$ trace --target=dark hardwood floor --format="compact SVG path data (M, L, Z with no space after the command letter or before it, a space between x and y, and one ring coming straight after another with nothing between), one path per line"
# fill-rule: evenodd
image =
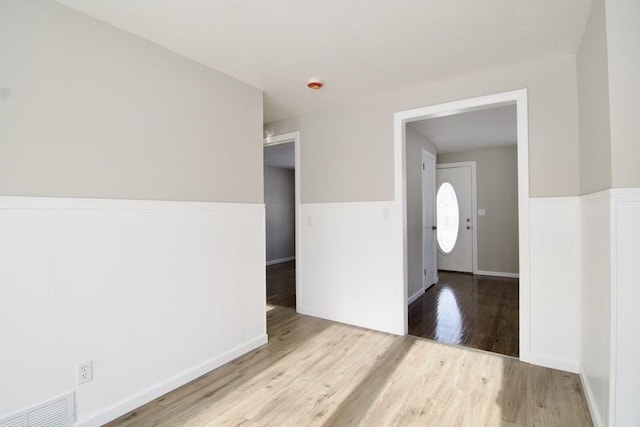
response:
M283 263L277 264L266 267L267 302L269 305L292 308L296 308L295 279L295 260Z
M465 346L517 357L519 333L518 290L518 279L512 279L439 271L440 282L431 287L427 292L409 306L409 335L427 338L440 342ZM296 308L295 282L295 261L291 261L266 267L267 302L271 306Z
M439 342L460 345L485 350L515 357L519 356L519 311L518 279L501 278L440 271L439 276L440 280L409 306L409 334L434 340Z

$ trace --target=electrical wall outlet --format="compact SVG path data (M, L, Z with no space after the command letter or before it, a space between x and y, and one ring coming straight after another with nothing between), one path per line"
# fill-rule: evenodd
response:
M78 384L82 384L91 381L93 377L92 368L92 360L81 362L77 365Z

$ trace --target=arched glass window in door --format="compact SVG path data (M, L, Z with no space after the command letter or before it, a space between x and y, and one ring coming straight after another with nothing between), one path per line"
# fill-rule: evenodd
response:
M437 241L440 249L444 254L448 254L452 252L455 246L457 240L459 227L459 209L458 200L453 186L448 182L444 182L438 189L436 198L437 208Z

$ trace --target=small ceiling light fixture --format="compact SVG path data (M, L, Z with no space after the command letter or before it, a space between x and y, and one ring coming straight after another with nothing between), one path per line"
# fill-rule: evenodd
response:
M307 87L314 90L318 90L324 86L323 82L319 79L312 78L314 79L310 79L307 84Z

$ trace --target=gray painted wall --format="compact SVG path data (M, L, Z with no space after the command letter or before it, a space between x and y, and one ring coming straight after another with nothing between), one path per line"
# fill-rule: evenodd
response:
M128 33L51 1L4 2L0 3L0 142L0 195L242 202L261 203L263 199L262 170L262 95L261 91Z
M575 55L545 61L487 70L374 96L329 109L267 124L265 129L278 134L300 130L303 141L301 149L301 197L303 203L394 200L393 113L399 111L451 101L524 88L528 89L530 192L531 197L558 196L573 196L579 194L578 117Z
M611 156L612 188L635 188L640 187L640 81L640 27L640 1L609 1L605 1L606 9L606 30L608 65L609 89L610 126L611 134Z
M266 225L266 260L270 261L295 256L295 170L264 166L264 194Z
M477 230L478 242L478 266L479 270L494 272L519 273L518 226L518 196L517 149L514 147L472 151L462 153L438 155L437 164L470 161L476 160L477 196L477 203L478 209L486 209L486 216L478 216Z
M611 143L610 136L609 103L608 67L607 58L607 41L605 27L605 8L603 0L594 1L584 36L577 55L577 67L579 122L580 185L580 194L587 194L611 188L612 181L611 168Z
M420 290L422 286L423 276L422 218L422 150L423 148L436 156L436 147L408 126L406 132L406 173L407 195L407 243L408 283L408 296L410 297Z
M577 55L578 92L580 125L580 162L581 194L587 194L611 188L640 187L640 122L637 118L640 107L640 82L637 76L640 72L640 28L637 24L640 17L640 3L596 0L593 4L586 30Z

